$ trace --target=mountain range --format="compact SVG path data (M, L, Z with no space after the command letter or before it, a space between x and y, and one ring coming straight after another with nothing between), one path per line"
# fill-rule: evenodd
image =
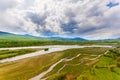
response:
M52 40L56 40L69 41L85 41L86 39L78 37L71 38L61 37L46 37L48 38L44 37L38 37L27 34L23 35L15 34L6 32L0 31L0 39L43 39Z

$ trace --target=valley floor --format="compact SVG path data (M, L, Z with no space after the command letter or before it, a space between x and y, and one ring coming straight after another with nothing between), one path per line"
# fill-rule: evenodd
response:
M23 59L5 63L0 63L0 80L120 80L120 48L104 47L96 46L89 47L77 47L73 49L69 48L66 48L63 50L52 52L49 54L43 54L31 57L28 57Z

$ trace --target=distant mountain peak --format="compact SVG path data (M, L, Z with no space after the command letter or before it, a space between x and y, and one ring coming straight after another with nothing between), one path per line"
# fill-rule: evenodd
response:
M19 37L23 36L25 38L31 38L29 37L34 38L39 38L37 39L41 38L46 39L56 40L69 41L82 41L86 40L86 39L78 37L71 38L63 37L46 37L48 38L44 37L38 37L30 35L31 34L26 34L22 35L10 33L6 32L0 31L0 36L5 36L3 37L8 36L15 36Z
M11 34L11 33L0 31L0 35L2 35Z
M60 40L73 41L82 41L86 40L86 39L78 37L71 38L63 37L50 37L50 39Z

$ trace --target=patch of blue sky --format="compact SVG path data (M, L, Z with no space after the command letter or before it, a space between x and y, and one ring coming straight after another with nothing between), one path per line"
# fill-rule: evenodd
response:
M118 4L120 3L111 2L110 2L106 5L110 8L120 5Z

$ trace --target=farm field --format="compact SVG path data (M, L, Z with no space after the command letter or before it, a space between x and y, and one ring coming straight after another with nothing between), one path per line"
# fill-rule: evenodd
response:
M120 57L120 48L113 48L115 49L109 48L97 48L93 47L89 48L85 47L87 48L69 49L67 50L54 52L49 54L45 54L38 56L33 57L20 60L12 62L6 63L1 63L0 66L0 80L26 80L30 79L31 80L35 78L37 76L48 70L52 66L56 63L59 62L57 65L54 66L53 69L48 72L42 76L40 80L42 79L51 80L97 80L95 79L100 80L119 80L120 78ZM58 61L62 61L60 62Z
M13 57L20 55L22 55L34 52L35 52L43 49L18 49L16 50L0 50L0 60Z

